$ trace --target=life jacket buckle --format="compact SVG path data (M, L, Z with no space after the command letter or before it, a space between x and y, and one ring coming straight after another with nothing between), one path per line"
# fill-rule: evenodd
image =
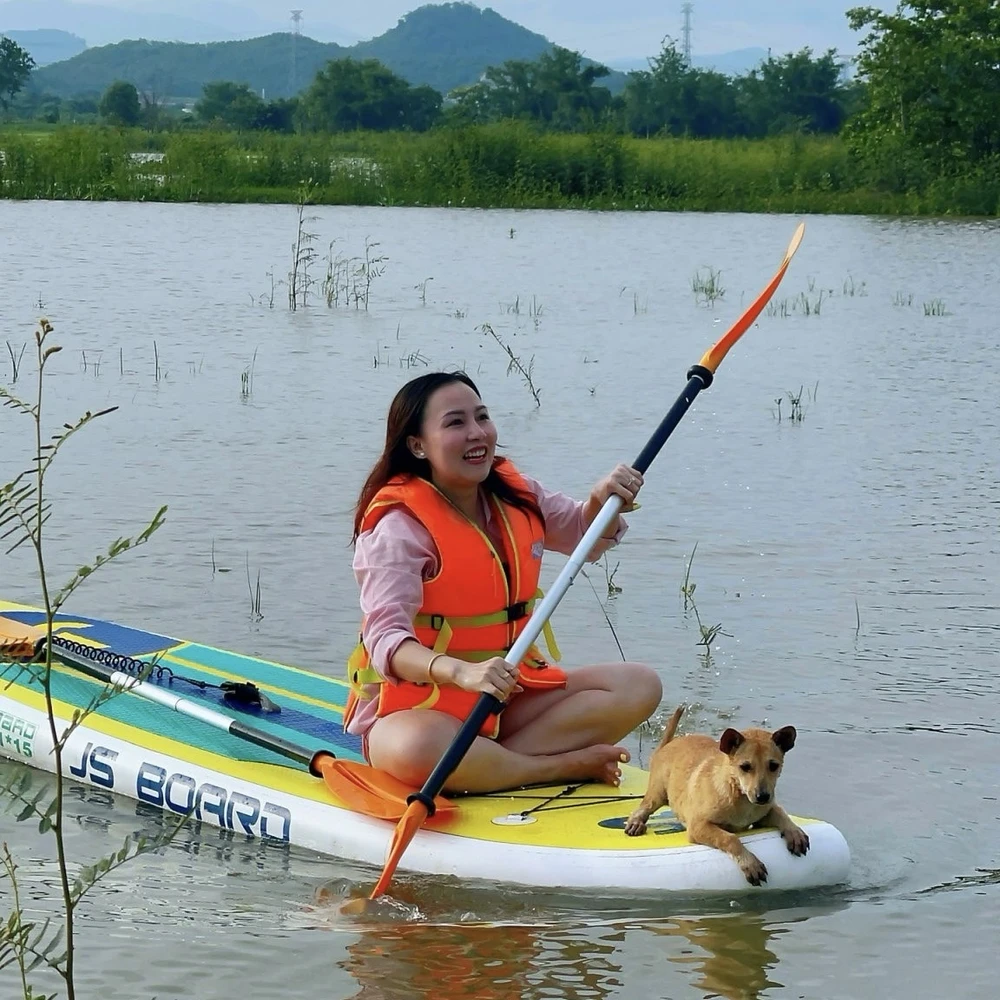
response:
M439 632L443 629L446 620L444 615L440 614L430 614L430 628Z
M510 605L506 608L507 618L507 622L514 622L526 617L528 601L521 601Z

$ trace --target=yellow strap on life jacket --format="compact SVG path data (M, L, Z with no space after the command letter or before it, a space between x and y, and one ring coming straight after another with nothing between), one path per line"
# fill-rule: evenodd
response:
M380 683L383 679L379 673L370 664L370 660L367 650L362 641L359 642L350 655L347 662L347 678L352 691L358 698L363 699L371 697L364 692L365 685L376 684Z
M432 650L435 654L447 652L453 636L452 622L462 627L470 627L499 624L507 621L507 611L494 614L447 619L439 615L418 614L414 621L415 626L432 628L432 620L441 622ZM347 678L352 690L360 700L371 697L364 692L365 686L383 683L385 678L371 665L368 652L361 639L347 660ZM558 646L550 623L548 619L543 627L543 635L551 662L560 662L561 652ZM481 662L496 656L505 657L507 650L464 651L461 658L471 662ZM544 596L540 588L526 605L526 609L530 610L538 599ZM532 650L541 659L537 649Z
M450 617L446 618L441 615L421 613L415 616L414 625L418 627L435 628L440 624L433 648L434 653L446 652L450 644L454 627L462 628L487 626L506 623L509 619L507 609L498 612L474 616ZM556 641L550 620L546 620L542 631L551 662L561 662L561 651ZM531 613L538 599L544 597L544 592L539 588L530 600L525 603L525 614ZM505 656L505 651L473 655L463 652L463 658L476 661L498 655Z
M478 627L505 624L510 620L508 612L505 608L501 611L487 614L471 616L451 616L446 619L453 627L463 628ZM420 613L415 616L414 625L419 627L436 628L436 622L441 619L442 615ZM524 602L525 616L532 611L535 603L534 599Z

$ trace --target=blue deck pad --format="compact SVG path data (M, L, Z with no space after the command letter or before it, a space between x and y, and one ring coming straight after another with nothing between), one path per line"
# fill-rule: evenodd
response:
M279 713L268 713L257 708L235 705L226 700L223 692L217 688L202 689L177 679L178 674L216 684L222 679L217 676L205 673L185 664L175 669L169 660L163 660L162 664L174 670L175 676L172 683L168 676L151 676L147 682L168 690L172 693L196 702L211 705L222 713L298 743L302 736L312 737L307 742L314 749L314 739L333 746L338 752L347 750L352 756L361 757L361 741L359 737L343 732L341 712L293 700L291 696L268 695L281 709ZM257 678L259 683L273 683L286 678L275 678L273 668L270 677ZM246 674L233 672L234 679L249 679ZM190 647L183 647L182 654L186 657Z
M170 649L182 644L180 640L104 621L59 612L54 619L54 630L56 634L63 632L73 632L88 640L126 656L136 657ZM30 626L44 626L46 620L44 612L19 610L3 611L3 616Z

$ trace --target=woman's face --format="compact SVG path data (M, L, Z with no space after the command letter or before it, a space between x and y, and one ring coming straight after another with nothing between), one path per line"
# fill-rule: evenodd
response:
M459 381L437 388L427 400L420 435L408 438L407 443L414 455L429 460L434 484L445 490L477 486L485 480L492 466L496 447L497 431L482 400L470 387Z

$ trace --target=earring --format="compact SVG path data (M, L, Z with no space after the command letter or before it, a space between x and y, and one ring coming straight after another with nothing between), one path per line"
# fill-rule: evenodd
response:
M425 453L422 451L416 451L418 452L414 452L415 456L419 459L421 459L425 458Z

